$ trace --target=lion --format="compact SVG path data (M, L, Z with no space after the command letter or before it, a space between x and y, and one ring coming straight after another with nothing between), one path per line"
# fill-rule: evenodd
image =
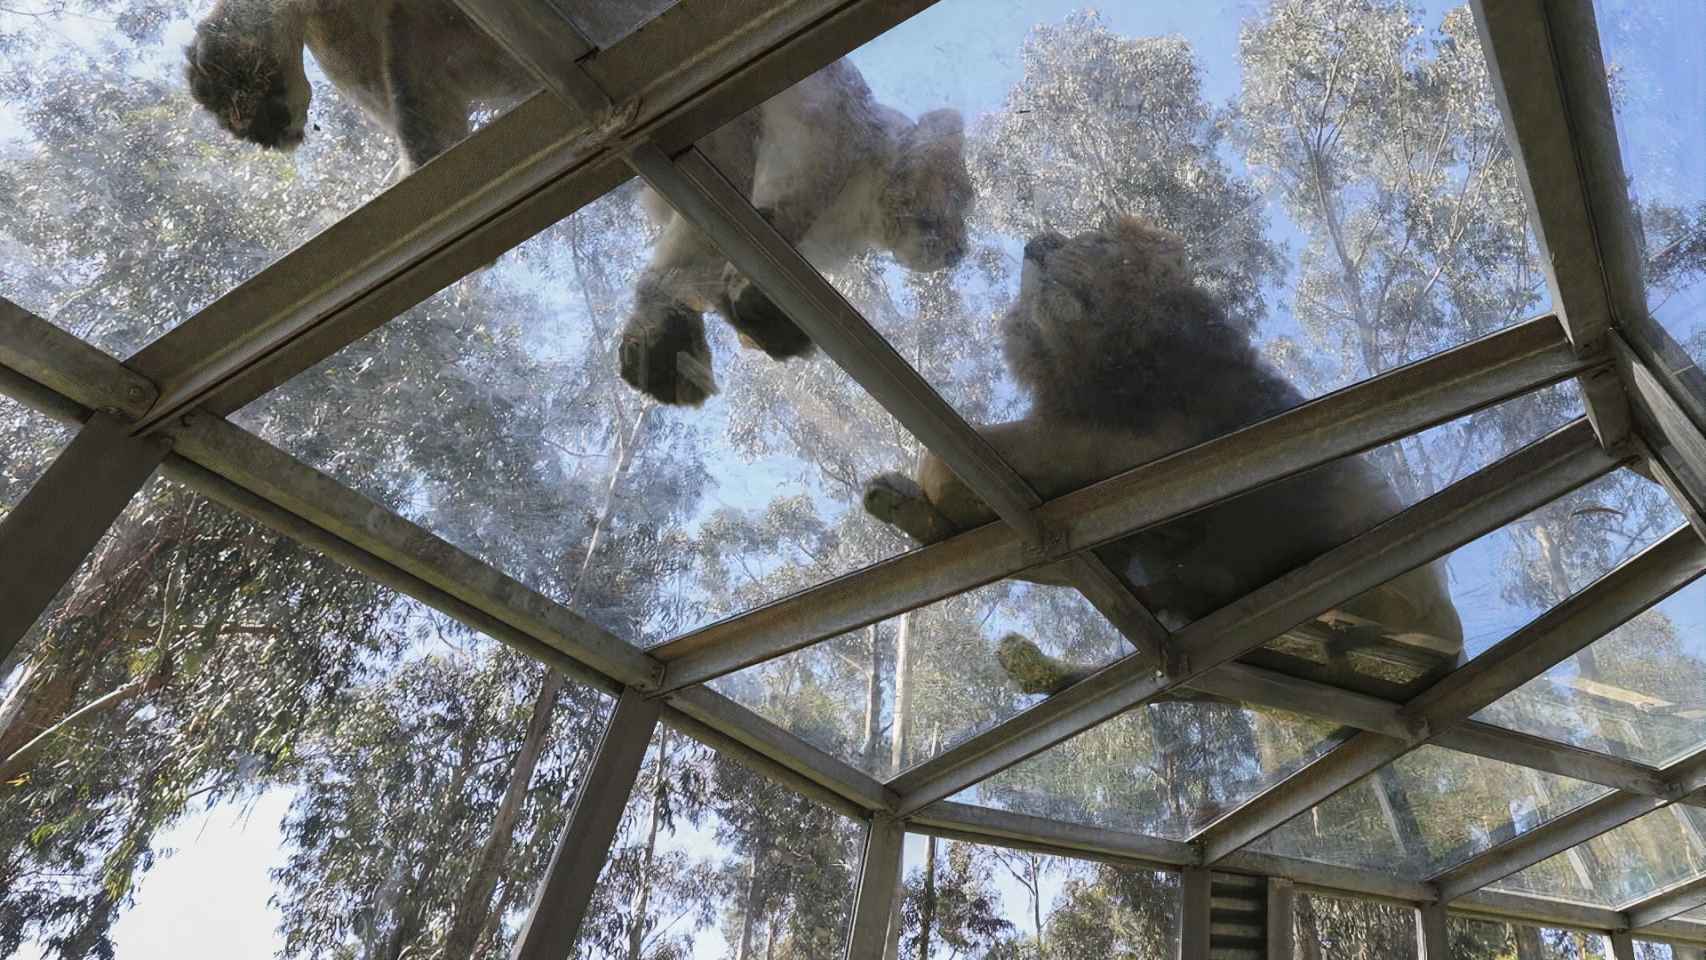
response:
M1026 417L980 429L981 435L1048 500L1290 409L1306 398L1257 352L1247 332L1192 280L1179 238L1135 219L1122 218L1072 238L1045 232L1026 244L1019 294L1000 325L1004 359L1032 403ZM1373 527L1402 506L1380 470L1360 456L1342 459L1104 545L1096 552L1170 630L1199 619ZM925 453L913 477L891 472L868 481L863 500L866 511L925 545L996 520L996 516L936 455ZM1462 650L1462 626L1448 591L1441 563L1424 565L1344 604L1322 620L1377 625L1382 634L1453 661ZM1027 639L1005 637L997 654L1016 683L1027 692L1054 692L1085 672L1041 655ZM1056 565L1023 572L1031 582L1062 585L1068 581Z

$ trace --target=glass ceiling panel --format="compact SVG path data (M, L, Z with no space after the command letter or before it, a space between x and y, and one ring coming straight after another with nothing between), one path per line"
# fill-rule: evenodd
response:
M1315 621L1303 624L1244 658L1247 662L1304 678L1346 686L1394 700L1406 699L1454 664L1458 648L1453 636L1407 636L1402 624L1379 624L1359 615L1354 602ZM1560 385L1501 404L1375 449L1362 456L1390 479L1396 506L1408 507L1582 415L1579 394L1573 383ZM1434 566L1444 576L1462 626L1473 629L1490 608L1487 598L1463 589L1457 556L1475 548L1472 543ZM1436 626L1435 633L1451 633L1449 622ZM1631 487L1629 497L1645 493ZM1468 650L1478 652L1471 636Z
M1481 712L1477 719L1655 766L1666 766L1706 745L1706 581L1697 581Z
M775 957L784 960L843 956L862 857L864 825L797 794L667 727L657 728L574 945L567 955L582 960L623 960L631 958Z
M1449 553L1433 566L1441 568L1460 624L1464 659L1472 658L1667 533L1675 511L1661 488L1626 470L1618 470ZM1428 686L1440 662L1409 655L1410 648L1378 633L1371 642L1354 631L1344 635L1322 634L1318 624L1309 624L1270 643L1253 661L1389 699L1404 700ZM1395 581L1344 605L1354 614L1358 606L1377 609L1376 604L1396 602L1414 591L1414 581ZM1274 650L1287 654L1294 662L1268 658Z
M1594 0L1600 39L1612 84L1613 104L1623 163L1645 239L1648 306L1657 322L1698 362L1706 361L1706 124L1706 57L1697 41L1699 6L1694 0Z
M1183 840L1341 743L1353 731L1322 721L1281 711L1222 702L1181 700L1147 704L1064 742L954 796L954 800L1065 821Z
M661 406L623 383L618 370L617 330L631 310L633 287L651 241L633 189L623 188L558 224L241 411L237 420L295 455L397 510L453 543L634 643L654 642L899 553L909 544L860 509L863 478L915 462L919 446L825 358L787 365L736 355L732 336L717 327L720 392L700 407Z
M232 135L191 94L185 54L207 5L137 0L30 0L0 9L0 250L6 297L116 355L127 356L382 190L400 174L400 149L381 124L365 116L356 96L338 89L311 55L307 60L305 109L274 99L265 84L274 71L245 59L264 46L213 42L203 48L203 87L223 115L267 141L304 136L295 150L267 149ZM418 150L447 148L466 136L467 107L459 120L411 124ZM266 27L221 21L213 36L248 39ZM490 105L507 104L534 86L509 75L506 92ZM471 48L469 23L450 28L464 52ZM276 5L227 3L220 10L271 10ZM295 64L301 53L287 50L276 63ZM219 82L231 75L253 80L247 84ZM417 45L430 59L431 44Z
M34 957L141 956L240 926L245 955L350 956L387 937L398 954L506 955L601 734L612 700L593 687L548 676L538 664L166 480L145 484L25 648L13 681L0 685L0 861L8 875L0 953ZM461 917L476 948L447 947L457 910L494 836L502 836L487 898ZM514 820L495 832L500 800L517 790Z
M1377 870L1399 876L1418 878L1438 873L1611 791L1606 787L1426 745L1290 821L1256 843L1259 850L1340 865Z
M48 468L56 456L71 440L76 432L0 393L0 517L7 512L26 495L33 484Z
M1654 811L1492 885L1496 889L1619 909L1675 885L1706 875L1706 846L1700 830L1706 823L1695 810L1678 804Z
M897 909L901 957L981 958L988 960L1037 956L1037 943L1044 944L1044 955L1110 959L1178 957L1180 888L1178 874L909 834L903 847L902 881ZM1217 882L1216 896L1228 892Z
M1354 958L1381 958L1385 960L1417 960L1416 912L1406 906L1362 899L1299 893L1294 899L1293 926L1297 959L1350 960ZM1452 960L1484 960L1478 956L1457 953L1459 943L1453 938Z
M608 48L675 5L679 0L623 0L619 3L598 3L552 4L553 8L565 16L598 48Z
M711 686L806 740L883 780L1043 700L1044 692L1024 692L1018 681L1051 671L1050 657L1087 669L1107 664L1132 649L1077 590L1007 580L992 584L719 678Z
M992 6L979 0L944 0L769 103L763 129L730 127L701 144L735 184L754 182L753 201L941 393L973 423L1004 423L1039 407L1095 414L1096 397L1128 418L1145 403L1198 414L1166 437L1120 453L1124 467L1271 415L1312 397L1545 312L1549 297L1532 257L1525 207L1468 8L1390 5L1341 17L1329 5L1259 4L1232 17L1219 5L1119 4L1088 12L1078 0L1024 0ZM1167 243L1121 231L1116 242L1057 243L1109 225L1131 215L1178 236L1183 260L1153 271L1130 265L1171 263ZM1029 320L1033 302L1054 320L1110 311L1122 319L1038 338ZM765 164L767 146L837 157L803 178ZM1069 394L1038 397L1031 387L1051 370L1068 371ZM762 298L729 297L737 317L768 317ZM1239 401L1184 407L1180 401L1204 393ZM1253 343L1266 367L1259 373L1244 344ZM1036 282L1022 290L1028 261ZM715 292L740 292L712 278Z

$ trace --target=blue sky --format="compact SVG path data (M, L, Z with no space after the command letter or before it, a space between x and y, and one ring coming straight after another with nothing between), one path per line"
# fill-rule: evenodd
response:
M114 929L120 958L269 958L277 945L267 870L282 863L277 827L288 798L279 792L265 797L245 812L228 806L189 820L170 831L163 844L179 851L146 874L133 908ZM1614 61L1624 69L1619 119L1629 167L1642 198L1695 203L1706 198L1706 71L1698 33L1698 0L1602 2L1602 27ZM946 0L853 56L880 98L912 114L944 106L958 107L970 117L997 107L1019 72L1018 51L1033 25L1056 22L1085 4L1061 0L990 3L985 0ZM1138 35L1178 33L1191 41L1204 65L1209 99L1222 103L1239 88L1235 55L1238 25L1258 4L1210 2L1167 4L1129 2L1098 9L1111 30ZM1692 328L1706 293L1698 289L1665 305L1660 318L1682 337ZM1007 913L1024 927L1025 904L1016 882L1001 883ZM722 956L726 948L716 931L706 931L696 957L706 960ZM685 835L678 841L696 849L709 849L705 836ZM1276 237L1292 233L1275 206ZM918 863L919 840L908 840L908 863ZM1434 23L1445 4L1429 3L1427 22ZM1696 609L1687 626L1698 629L1706 616ZM173 31L172 50L183 40L181 29ZM747 484L760 493L769 483Z

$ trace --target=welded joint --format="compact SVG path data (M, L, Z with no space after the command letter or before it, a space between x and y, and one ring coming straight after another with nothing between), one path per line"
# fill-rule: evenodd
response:
M1042 565L1065 559L1072 554L1068 531L1061 525L1043 523L1039 521L1035 526L1031 536L1026 536L1021 545L1021 554L1026 563L1033 565Z

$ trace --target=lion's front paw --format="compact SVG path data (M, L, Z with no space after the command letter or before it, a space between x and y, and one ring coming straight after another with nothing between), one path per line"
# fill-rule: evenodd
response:
M1065 689L1087 676L1089 671L1068 664L1046 654L1033 642L1017 633L1005 635L998 645L997 658L1003 670L1022 693L1052 695Z
M929 500L921 488L912 478L900 473L885 473L872 479L867 483L863 496L863 505L866 512L875 518L898 528L921 543L928 544L948 538L957 531Z
M908 476L893 472L880 475L868 481L863 496L863 505L866 512L875 518L889 524L899 525L897 518L910 509L915 507L917 501L923 501L926 497L918 484Z
M717 391L702 316L686 307L671 306L650 315L638 314L631 318L623 334L620 349L620 374L627 383L665 404L697 406Z
M760 349L774 359L782 360L805 355L813 349L814 343L786 314L747 277L730 265L725 268L723 314L741 336L743 343Z

